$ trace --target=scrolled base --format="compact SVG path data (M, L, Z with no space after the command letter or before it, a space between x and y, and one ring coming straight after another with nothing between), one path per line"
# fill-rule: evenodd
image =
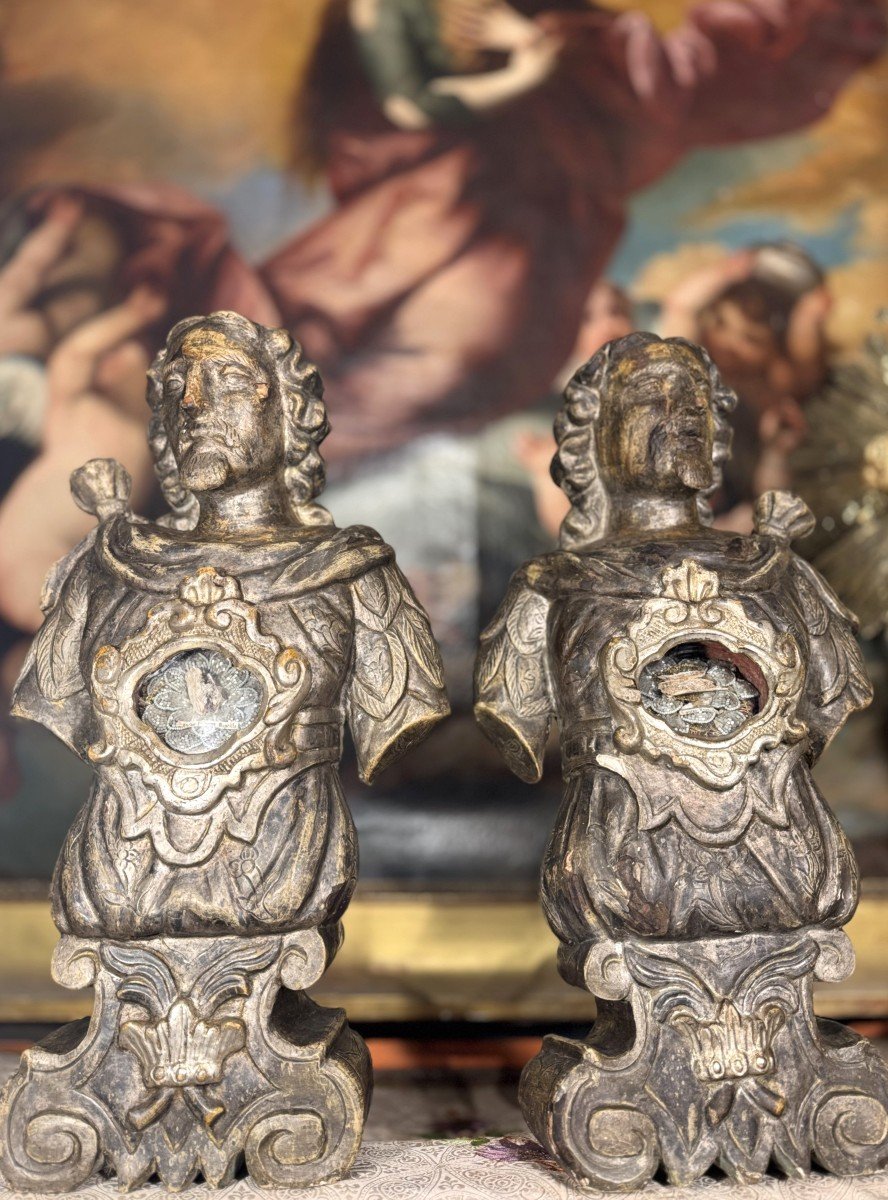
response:
M615 1192L642 1188L662 1164L671 1182L687 1185L715 1164L739 1182L755 1182L773 1164L790 1177L806 1175L813 1163L837 1175L869 1174L888 1165L888 1068L867 1041L837 1024L814 1017L811 1001L813 978L842 979L854 967L850 944L843 933L812 929L786 935L755 934L690 942L631 941L570 948L562 955L562 969L600 998L598 1019L586 1041L550 1036L522 1074L520 1100L525 1119L536 1137L581 1184Z
M319 1008L302 990L320 977L335 946L337 931L310 930L274 937L165 938L125 943L62 938L53 961L55 978L71 987L96 986L96 1004L92 1019L69 1024L26 1053L0 1099L0 1170L12 1189L48 1193L74 1190L101 1166L115 1173L123 1189L135 1188L156 1173L171 1190L182 1189L200 1173L213 1186L228 1184L242 1158L257 1183L271 1187L306 1187L340 1177L349 1169L359 1149L371 1085L370 1061L364 1043L349 1027L341 1010Z

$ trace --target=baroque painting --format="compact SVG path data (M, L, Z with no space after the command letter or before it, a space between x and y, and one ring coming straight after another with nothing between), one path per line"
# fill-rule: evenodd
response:
M547 471L555 448L550 429L566 378L607 340L643 328L702 341L741 400L735 416L735 457L717 501L723 524L749 532L756 492L782 486L817 409L807 406L841 358L858 354L888 296L885 194L888 75L885 17L875 0L745 0L741 3L547 0L261 0L245 14L197 0L155 0L126 10L113 0L41 0L40 7L8 0L3 28L0 265L0 616L4 705L39 621L44 575L91 527L68 499L69 473L94 456L119 457L133 478L133 506L153 516L161 503L146 440L145 371L174 321L225 308L289 330L321 370L334 431L325 446L329 483L325 501L339 525L372 524L395 548L440 642L454 716L368 796L361 795L354 756L344 762L343 781L361 838L363 879L415 884L532 886L559 795L553 783L536 792L509 776L470 718L473 649L520 562L554 547L565 510ZM49 735L3 720L0 880L45 879L88 785ZM826 785L869 873L888 871L888 767L880 747L880 703L843 733L823 768L838 782ZM878 626L864 648L877 685L885 670Z

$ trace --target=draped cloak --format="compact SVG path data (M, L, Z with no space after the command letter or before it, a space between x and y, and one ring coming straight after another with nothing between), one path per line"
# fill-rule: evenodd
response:
M565 41L556 70L544 86L490 113L476 114L431 86L436 76L465 73L448 55L429 17L430 0L380 0L378 27L353 35L345 19L331 22L315 53L312 73L317 95L302 99L336 207L254 266L233 249L225 218L212 207L170 183L41 186L31 203L42 211L60 192L74 195L121 226L127 247L119 284L121 291L150 282L168 297L167 309L143 338L152 355L175 320L197 313L230 308L266 325L285 325L322 370L330 408L344 415L326 449L331 462L359 459L429 433L478 429L496 416L538 405L571 351L586 300L619 241L632 195L654 183L694 148L727 145L797 130L825 116L842 86L884 48L887 21L878 0L709 0L691 9L682 25L662 37L643 12L539 5L538 24ZM384 117L380 102L391 95L403 95L430 118L428 129L400 130Z
M564 39L556 70L543 86L490 112L477 113L433 88L434 79L467 71L449 56L430 18L431 0L377 0L373 19L352 30L345 16L330 22L315 53L306 114L337 207L271 255L260 272L286 323L322 370L331 405L347 415L329 445L332 458L359 457L432 432L476 429L496 416L537 405L570 354L590 289L604 271L624 228L630 198L655 182L694 148L729 145L797 130L821 118L854 72L878 55L885 42L886 16L876 0L708 0L691 8L681 26L661 36L645 14L569 3L528 3L542 29ZM400 129L385 118L381 103L395 95L409 100L429 121L425 129Z

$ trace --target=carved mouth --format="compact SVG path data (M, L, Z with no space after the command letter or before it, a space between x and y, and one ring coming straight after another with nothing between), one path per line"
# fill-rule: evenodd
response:
M672 428L671 435L675 440L679 440L683 442L693 442L702 445L705 440L705 428L696 420L679 423Z

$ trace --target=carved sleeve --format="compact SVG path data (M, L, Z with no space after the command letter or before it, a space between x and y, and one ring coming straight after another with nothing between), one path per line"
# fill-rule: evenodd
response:
M808 632L810 653L806 690L807 703L804 717L810 729L814 758L819 756L853 711L866 707L871 702L873 694L856 637L856 620L818 573L805 561L793 554L792 574L801 617Z
M368 784L383 769L428 733L431 727L448 714L441 657L425 613L400 570L393 564L372 569L358 578L352 586L355 627L352 671L346 697L346 711L357 755L360 776Z
M475 671L475 714L484 732L502 753L508 765L519 777L528 782L538 782L542 773L542 761L554 706L547 662L547 624L549 601L529 587L520 576L514 578L500 610L483 634Z
M36 634L13 692L13 714L42 724L57 736L77 754L83 758L89 739L92 710L86 682L81 671L80 654L89 601L91 553L94 537L92 533L88 538L52 568L45 583L41 602L45 615L44 623Z

